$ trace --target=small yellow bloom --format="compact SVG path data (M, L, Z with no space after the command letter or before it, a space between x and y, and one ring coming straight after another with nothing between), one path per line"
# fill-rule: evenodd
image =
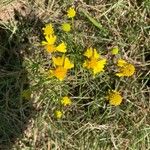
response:
M85 60L85 61L83 65L83 67L86 67L88 69L92 69L94 75L103 71L104 71L104 68L106 63L106 59L102 59L102 57L100 60L100 56L97 52L96 49L88 48L90 49L86 49L88 50L84 53L84 57L85 56L89 59Z
M63 106L71 105L72 102L71 99L66 96L62 98L61 103Z
M54 65L58 66L62 66L66 69L70 69L74 67L74 64L70 62L69 58L64 56L60 57L56 57L58 58L52 57L52 58Z
M111 51L112 54L115 55L119 53L119 51L118 47L114 47Z
M56 37L55 35L48 35L50 36L45 36L46 41L42 41L42 44L45 48L47 52L52 53L56 51L64 53L68 50L66 50L67 47L65 43L64 42L60 43L57 47L56 45L55 47Z
M45 36L48 36L54 34L54 30L52 24L47 24L47 26L46 24L44 28L42 28L42 29L44 33Z
M68 50L66 50L67 47L65 43L63 42L57 46L56 49L58 51L64 53Z
M54 35L48 35L50 36L45 36L46 41L42 41L42 45L53 45L54 44L56 40L56 36Z
M50 35L49 36L45 36L46 41L42 41L42 44L45 48L47 52L51 53L55 51L55 47L54 44L56 40L56 36Z
M121 104L123 98L122 97L119 92L118 92L114 90L110 92L109 91L108 97L107 97L109 101L110 105L112 105L117 106Z
M74 64L70 62L69 58L64 56L60 57L56 57L58 58L52 57L53 63L56 68L54 70L50 70L50 74L54 76L60 80L61 81L65 79L68 69L70 69L74 67Z
M74 67L74 64L70 62L69 58L67 57L65 57L64 64L64 68L66 69L70 69Z
M67 69L66 69L63 67L58 67L55 69L50 71L51 75L50 73L50 77L52 74L54 76L61 81L63 81L65 78L67 73Z
M119 72L115 74L117 75L115 76L123 77L124 76L128 77L133 75L135 72L135 67L131 64L125 61L126 60L119 59L117 65L119 68Z
M63 112L59 110L56 110L55 113L55 117L58 119L62 118Z
M75 9L72 7L70 7L67 12L67 14L68 18L72 18L75 17L76 13Z
M63 23L62 26L62 30L66 32L69 32L71 29L71 25L68 23Z
M97 51L97 50L92 48L88 48L84 54L84 56L86 56L88 58L93 58L97 59L101 57L100 56Z
M56 48L55 49L55 45L45 45L45 48L48 53L52 53L55 52Z

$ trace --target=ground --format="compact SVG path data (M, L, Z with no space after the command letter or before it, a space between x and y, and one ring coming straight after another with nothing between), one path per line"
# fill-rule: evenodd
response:
M150 41L149 37L150 33L149 27L150 17L150 4L149 0L137 1L139 0L75 0L55 0L36 1L28 0L2 0L0 3L0 67L0 114L1 118L0 125L0 149L26 149L49 150L53 149L68 150L82 150L86 149L97 150L113 149L130 150L146 150L150 149L150 60L150 53L149 49L150 45ZM65 41L67 44L67 55L74 64L74 68L70 70L65 80L61 82L54 77L47 78L47 71L53 67L51 59L53 55L47 53L41 43L44 39L42 28L48 23L53 24L55 32L58 38L58 42ZM99 53L107 59L107 65L104 72L93 77L90 72L83 67L84 58L83 54L88 47L92 47L97 49ZM134 65L136 70L133 76L126 78L120 78L113 75L115 68L113 64L118 58L122 58ZM118 106L113 106L108 103L107 98L108 91L114 89L119 90L123 98L122 103ZM71 98L72 102L71 106L63 107L60 103L61 97L67 95ZM66 12L71 5L76 9L76 17L72 20L67 18ZM68 22L73 24L71 32L66 33L61 30L61 23ZM56 119L55 112L58 109L63 111L65 115L60 119ZM112 56L110 51L114 47L119 47L119 54Z

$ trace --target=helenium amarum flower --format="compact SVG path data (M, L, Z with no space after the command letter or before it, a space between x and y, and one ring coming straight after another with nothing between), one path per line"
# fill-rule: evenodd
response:
M56 57L58 58L52 57L53 63L55 67L55 69L51 70L50 71L50 77L51 75L56 77L57 78L61 81L64 80L69 69L73 68L74 66L74 64L70 62L69 58L64 56L60 57Z
M111 51L112 54L115 55L119 53L119 51L118 47L114 47Z
M63 106L68 106L72 104L72 103L71 99L67 96L66 96L62 98L61 103Z
M71 7L67 10L67 14L68 18L74 18L76 14L76 12L74 8L72 7Z
M57 37L54 35L48 35L50 36L45 36L46 41L42 41L42 44L45 48L48 53L52 53L57 51L60 52L64 53L68 50L65 49L67 48L66 43L63 42L61 43L57 46L55 44Z
M62 118L63 112L59 110L56 110L55 113L55 117L58 119Z
M63 23L62 26L62 30L66 32L69 32L71 29L71 25L68 23Z
M43 33L45 36L49 36L54 34L54 30L52 24L46 24L45 27L42 28L43 32Z
M111 105L117 106L121 104L122 100L123 99L121 95L118 91L114 90L113 90L109 92L107 98L109 102L110 106Z
M116 73L116 76L123 77L124 76L128 77L133 75L135 73L135 69L134 65L131 64L122 59L119 59L117 63L118 69L118 73Z
M104 68L106 63L106 59L102 58L101 58L96 49L88 48L84 54L84 57L85 55L88 59L85 60L83 66L84 67L88 69L92 70L93 74L93 75L97 75L96 74L104 71Z

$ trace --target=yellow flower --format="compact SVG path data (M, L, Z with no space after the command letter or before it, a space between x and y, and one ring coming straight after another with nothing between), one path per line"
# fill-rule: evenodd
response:
M42 45L46 47L44 48L48 51L47 52L51 53L55 51L55 47L54 44L56 40L56 36L50 35L49 36L45 36L46 41L42 41Z
M110 105L112 105L117 106L121 104L123 98L122 97L119 92L118 92L114 90L110 92L109 91L108 97L107 97L109 101Z
M127 77L132 76L135 72L135 67L131 64L125 61L126 60L119 59L117 65L119 67L119 71L120 72L116 73L116 76L123 77L121 76L126 76Z
M63 42L61 43L56 47L56 51L58 51L64 53L67 51L66 48L67 47L65 43Z
M60 57L56 57L58 58L52 57L53 63L56 67L54 70L50 70L50 77L52 75L59 79L61 81L65 79L68 69L70 69L74 67L74 64L70 62L69 58L64 56Z
M92 69L94 75L103 71L104 71L104 68L106 63L106 59L102 59L102 57L100 60L100 56L97 52L96 49L88 48L90 49L86 49L88 50L84 53L84 57L85 56L89 59L85 60L85 61L83 65L83 67L86 67L88 69Z
M62 98L61 103L63 106L71 105L72 102L71 99L66 96Z
M72 18L75 17L76 13L76 12L73 7L70 7L67 12L67 14L68 18Z
M64 56L60 57L56 57L58 58L52 57L52 58L54 65L59 66L61 66L65 68L66 69L70 69L74 67L74 64L70 62L69 58Z
M44 33L45 36L48 36L54 34L54 30L52 24L47 24L47 26L46 24L44 28L42 28L42 29Z
M58 67L55 69L50 71L51 75L55 76L55 77L61 81L63 81L65 78L67 73L67 69L66 69L63 67Z
M88 58L93 58L97 59L101 57L100 56L97 51L97 50L92 48L88 48L84 54L84 56L86 56Z
M62 26L62 30L66 32L69 32L71 29L71 25L68 23L63 23Z
M55 117L58 119L62 118L63 112L59 110L56 110L55 113Z
M45 36L46 41L42 41L42 44L45 48L47 52L52 53L56 51L64 53L66 52L66 47L67 47L65 43L64 42L60 43L57 47L56 45L55 47L56 37L55 35L48 35L50 36Z
M119 51L118 47L114 47L111 51L112 54L115 55L119 53Z

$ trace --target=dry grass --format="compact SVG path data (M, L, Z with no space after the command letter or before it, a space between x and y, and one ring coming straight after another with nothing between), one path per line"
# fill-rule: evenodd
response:
M148 0L141 1L119 0L112 1L100 0L74 1L55 1L51 0L46 4L42 1L28 1L25 5L25 9L26 15L15 12L15 21L11 16L11 20L8 24L1 20L3 30L0 28L0 34L6 31L7 35L0 46L2 51L0 59L0 89L1 105L0 109L4 117L2 117L6 122L0 123L0 139L1 149L7 149L8 145L13 149L36 149L47 150L56 149L67 150L71 149L80 150L88 149L95 150L104 149L141 150L148 150L150 147L150 119L149 115L150 111L150 98L149 77L150 73L149 48L150 43L149 36L149 24L150 4ZM43 71L50 67L49 63L50 59L41 47L39 43L43 38L41 28L48 22L53 23L56 31L60 39L65 39L68 45L69 55L74 61L77 67L71 74L67 80L61 83L56 80L47 80L43 74ZM95 47L103 54L107 54L113 46L118 46L120 50L119 57L122 57L135 65L136 69L136 74L132 77L128 79L127 78L119 79L113 76L109 77L109 67L106 72L94 79L80 67L83 60L82 53L89 46ZM77 11L77 15L75 19L75 29L72 34L63 34L60 30L60 24L66 21L65 12L70 5L74 5ZM54 110L58 107L58 99L65 94L69 94L73 100L73 105L65 109L65 114L64 118L60 120L56 120L53 115ZM109 88L118 88L122 92L124 99L122 104L118 107L113 107L106 103L105 96ZM21 100L20 93L27 88L32 89L32 96L31 100ZM6 135L11 132L10 136L3 138L4 130ZM93 22L90 17L94 18L97 22ZM15 4L15 8L20 12L20 10ZM15 96L13 91L19 91ZM18 134L14 136L15 129ZM10 103L15 100L15 103ZM5 55L5 48L7 52Z

